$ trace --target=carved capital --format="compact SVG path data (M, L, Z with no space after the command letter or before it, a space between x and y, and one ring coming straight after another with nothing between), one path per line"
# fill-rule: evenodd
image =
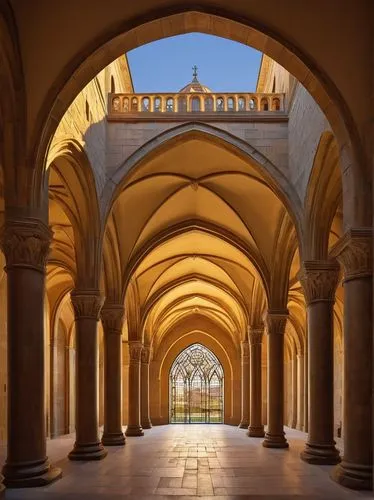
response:
M269 310L265 316L264 320L266 325L268 335L284 335L285 331L286 324L288 317L288 310Z
M251 326L249 329L249 341L250 345L253 345L262 344L262 340L264 331L264 326L258 325L260 326Z
M107 334L122 334L122 330L124 318L124 306L119 304L105 304L101 310L101 320L103 325L104 333Z
M141 362L141 358L143 346L141 342L139 341L130 341L128 342L129 346L129 349L130 363L137 364Z
M6 268L9 269L16 267L25 267L44 272L50 248L50 244L53 234L49 227L39 220L35 219L18 219L6 221L1 233L0 244L6 259Z
M340 267L337 261L305 261L298 275L301 284L303 289L305 298L307 305L317 302L335 302L335 292L339 281Z
M149 364L151 359L152 354L152 350L150 346L148 345L144 345L141 354L141 363L145 364Z
M75 314L75 319L81 319L85 318L94 319L98 321L100 317L100 312L105 298L101 294L99 290L75 290L71 292L71 299Z
M348 230L335 246L332 251L342 265L344 270L344 280L346 281L359 278L363 278L372 276L372 255L373 233L371 228L357 228Z
M242 362L247 363L249 362L249 345L247 341L241 341L241 356Z

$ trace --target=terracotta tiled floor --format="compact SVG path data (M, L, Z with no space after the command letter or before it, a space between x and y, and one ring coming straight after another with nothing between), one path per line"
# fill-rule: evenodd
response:
M261 439L248 438L243 430L233 427L221 425L172 425L152 428L142 438L128 438L124 448L111 448L106 459L99 462L70 462L65 458L73 443L73 436L68 436L49 441L48 452L51 460L63 468L64 476L61 480L45 488L6 491L6 499L34 499L83 500L131 498L136 499L149 498L156 495L158 499L165 498L244 498L265 500L308 499L338 500L372 498L372 493L352 492L337 485L329 479L329 467L310 466L302 462L298 457L307 435L290 429L287 434L291 446L289 450L271 450L261 447Z

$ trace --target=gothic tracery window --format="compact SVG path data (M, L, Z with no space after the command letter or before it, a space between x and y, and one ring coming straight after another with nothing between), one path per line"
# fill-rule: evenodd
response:
M169 383L170 405L170 423L223 423L223 398L224 376L222 365L212 352L200 344L193 344L180 353L175 360L170 370Z

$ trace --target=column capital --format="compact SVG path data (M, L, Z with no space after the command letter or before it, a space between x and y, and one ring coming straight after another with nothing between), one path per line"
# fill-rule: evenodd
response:
M249 362L249 345L248 341L244 340L245 341L241 341L241 356L242 362Z
M339 261L343 267L344 271L344 279L345 281L359 278L370 277L372 276L372 257L373 235L372 228L350 228L343 236L334 247L331 252Z
M340 267L338 262L334 260L330 261L305 261L302 266L301 270L299 271L298 276L304 292L304 295L307 305L317 302L335 302L335 292L339 281Z
M249 327L249 333L248 331L250 345L262 344L262 340L264 331L264 325L254 325Z
M124 306L120 304L115 304L105 303L101 310L100 315L104 330L104 334L122 334L122 330L124 318Z
M131 363L141 364L141 359L143 346L142 342L137 340L132 340L134 341L128 341L129 350L130 362Z
M49 227L40 220L31 218L25 219L10 219L6 221L1 231L0 240L0 244L6 259L6 269L17 267L24 267L44 272L50 248L50 244L53 234Z
M75 319L81 319L85 318L94 319L98 321L100 318L100 313L105 297L101 295L100 290L73 290L71 293L71 299L75 314Z
M280 335L284 335L285 331L286 323L289 316L288 310L268 310L264 318L265 323L267 328L268 335L273 335L275 334Z
M151 346L148 345L144 345L141 352L141 363L144 364L149 364L151 360L152 354L152 350Z

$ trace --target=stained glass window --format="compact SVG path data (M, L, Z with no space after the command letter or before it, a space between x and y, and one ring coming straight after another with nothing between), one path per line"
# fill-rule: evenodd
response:
M180 353L172 365L170 372L169 384L170 394L170 423L223 423L223 399L224 377L223 368L216 356L208 349L200 344L193 344Z

